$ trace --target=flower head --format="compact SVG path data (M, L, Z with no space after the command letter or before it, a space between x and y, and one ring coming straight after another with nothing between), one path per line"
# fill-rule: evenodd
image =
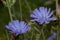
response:
M53 39L56 39L56 33L54 32L52 36Z
M53 40L52 37L50 37L46 40Z
M29 16L33 18L34 19L30 21L34 22L35 21L39 23L40 24L46 23L47 24L51 22L49 21L53 21L57 19L58 18L52 17L51 16L53 15L53 11L49 11L51 10L49 7L49 9L42 7L40 7L39 10L37 9L34 10L33 14L32 14Z
M52 36L51 36L46 40L54 40L52 39L56 40L56 33L54 32Z
M11 33L17 34L16 35L16 36L20 34L23 34L30 30L30 28L26 23L22 21L20 22L17 20L16 20L12 22L7 25L6 28L11 31Z

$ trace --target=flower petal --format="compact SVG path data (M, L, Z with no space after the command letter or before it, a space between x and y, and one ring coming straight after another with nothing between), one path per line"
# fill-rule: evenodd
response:
M9 32L16 34L16 36L23 33L23 34L27 32L30 28L31 27L27 26L28 25L24 22L23 21L19 22L18 20L14 20L14 21L10 23L5 27L9 30L12 30Z
M31 14L30 17L35 18L39 18L33 14Z
M51 16L52 16L54 11L50 12L51 9L49 7L49 9L42 7L40 7L38 11L38 9L35 9L33 14L31 15L30 16L34 19L30 21L34 22L35 22L35 21L39 23L39 24L43 24L45 22L47 24L51 23L49 22L52 21L56 20L56 18L51 18Z
M49 15L51 8L49 8L47 12L47 17Z
M50 18L48 20L50 21L54 21L58 19L55 17Z
M50 37L46 40L53 40L52 37Z
M43 24L44 22L44 20L40 19L42 20L39 19L37 20L36 20L39 24Z
M53 39L56 39L56 32L54 32L52 36Z
M45 21L45 24L49 24L50 22L49 21Z
M44 7L40 7L39 9L40 11L40 15L41 13L44 18L45 16L45 8Z
M54 12L53 10L48 16L48 18L52 16Z
M43 16L41 15L39 10L35 9L34 11L34 15L39 18L41 18Z

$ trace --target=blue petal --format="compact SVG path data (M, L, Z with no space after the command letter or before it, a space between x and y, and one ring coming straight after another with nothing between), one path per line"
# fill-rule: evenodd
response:
M50 21L54 21L58 19L55 17L50 18L48 20Z
M46 40L53 40L52 37L50 37Z
M38 19L34 19L29 21L34 22Z
M33 14L31 14L30 17L35 18L39 18Z
M56 39L56 33L54 32L52 36L53 39Z
M22 30L21 33L27 33L25 32L29 31L30 27L29 26L25 26Z
M42 16L39 10L35 9L34 11L34 15L38 18L41 18Z
M47 17L49 14L51 9L49 8L47 12Z
M24 28L25 24L26 25L22 20L20 23L20 27L21 29Z
M30 27L26 25L26 23L22 21L20 22L17 20L16 20L12 22L7 25L6 27L9 31L10 29L12 34L13 33L17 35L16 36L20 34L25 33L30 29Z
M31 28L25 24L27 23L21 22L20 23L21 29L20 27L21 31L21 35L23 33L25 33Z
M16 28L11 24L13 23L8 23L10 24L6 26L7 29L11 31L11 33L15 33Z
M16 36L20 34L21 33L17 30L15 30L15 32Z
M48 18L52 16L54 12L53 10L48 16Z
M40 24L43 24L45 22L41 19L42 20L38 19L29 20L32 22L36 21L37 22Z
M15 28L18 27L19 27L19 22L20 21L16 20L12 22L12 26L13 24Z
M43 17L45 17L45 8L44 7L40 7L39 9L41 14L42 14Z
M43 24L44 22L44 20L40 19L35 20L40 24Z
M49 21L45 21L45 24L49 24L50 22Z
M45 9L45 17L49 16L48 15L47 11L48 12L47 8L45 8Z
M15 29L14 25L11 24L13 23L9 23L8 28L10 29L8 30L15 31L16 27Z
M56 33L54 32L52 36L51 36L46 40L51 40L55 39L56 40Z

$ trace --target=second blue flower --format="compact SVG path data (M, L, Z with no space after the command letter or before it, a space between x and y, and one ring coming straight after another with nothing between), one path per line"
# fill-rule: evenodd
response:
M49 9L42 7L41 7L38 9L40 10L36 9L32 12L34 13L29 16L34 19L30 20L33 22L35 21L39 23L40 24L44 24L42 23L49 24L51 20L52 21L53 21L57 19L56 17L52 17L54 11L51 11L50 7Z

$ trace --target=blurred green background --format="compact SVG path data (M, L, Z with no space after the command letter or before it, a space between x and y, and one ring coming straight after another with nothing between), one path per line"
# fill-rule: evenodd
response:
M21 12L22 14L22 20L28 22L29 22L31 18L30 19L30 14L33 13L33 10L40 7L43 7L52 8L50 9L55 11L56 9L56 1L54 0L20 0L20 3L19 0L16 0L15 4L11 7L11 11L13 15L13 19L16 20L16 19L21 20ZM8 31L8 35L7 32L7 31L5 27L10 21L10 16L9 15L8 8L4 5L2 1L0 0L0 40L7 40L11 38L10 34L11 35ZM17 37L17 40L43 40L43 38L40 32L37 32L41 30L41 28L39 24L36 23L30 26L32 27L31 31L24 35L20 35L18 39ZM44 31L46 39L51 35L51 29L54 33L55 32L57 31L56 27L57 29L57 25L60 26L58 23L58 21L54 21L56 22L51 22L50 24L46 25L46 29L45 27ZM56 12L54 12L54 15L56 15ZM59 4L60 4L60 0L59 0ZM21 10L20 8L21 6ZM20 4L21 4L21 5L20 6ZM52 29L52 27L53 27L53 28ZM36 30L36 28L37 28L37 29ZM55 28L55 29L54 30L54 28Z

